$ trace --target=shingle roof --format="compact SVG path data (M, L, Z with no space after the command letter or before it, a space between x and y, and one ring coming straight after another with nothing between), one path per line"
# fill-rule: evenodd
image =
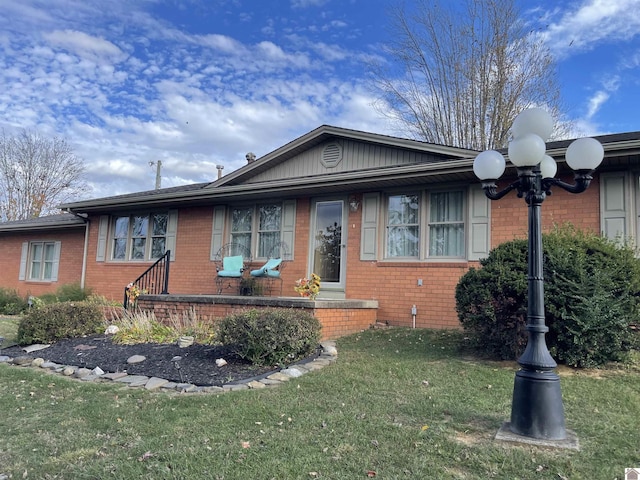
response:
M60 228L72 228L81 226L85 224L85 220L79 216L69 213L61 213L63 214L58 214L22 220L17 220L8 222L0 223L0 232L17 230L21 231L45 229Z

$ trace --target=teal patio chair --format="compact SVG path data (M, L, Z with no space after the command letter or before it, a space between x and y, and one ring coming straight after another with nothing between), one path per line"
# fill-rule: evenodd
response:
M270 295L271 294L275 281L280 281L280 295L282 295L282 278L281 274L285 265L284 261L289 259L289 253L288 246L283 242L279 242L272 247L267 262L261 267L250 272L251 277L258 279L264 279Z
M229 243L220 248L215 258L216 270L217 273L216 278L217 294L222 294L224 289L233 289L235 283L235 294L239 294L240 286L243 275L247 265L251 260L251 255L249 250L241 244L233 243Z

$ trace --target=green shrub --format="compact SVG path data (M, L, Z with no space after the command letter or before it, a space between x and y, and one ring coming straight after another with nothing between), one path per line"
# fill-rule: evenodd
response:
M98 333L104 330L105 325L102 308L98 306L81 302L67 302L45 305L37 309L31 309L20 321L18 328L17 342L21 345L26 345L36 343L51 343L61 339L78 337Z
M232 347L237 354L257 365L277 365L286 364L311 354L317 346L320 339L321 324L314 316L307 312L291 309L267 309L261 310L253 309L228 316L220 320L217 326L219 340L224 344Z
M631 247L619 245L602 237L577 231L571 227L563 227L543 236L546 321L549 331L545 337L551 353L558 362L581 367L599 366L609 361L625 360L637 337L631 334L630 326L638 323L640 291L640 263ZM473 343L488 356L498 359L516 359L522 352L527 341L526 323L527 303L527 240L516 240L499 245L481 262L482 268L472 269L462 277L456 288L456 307L460 321Z
M50 304L60 302L76 302L85 301L91 294L91 290L81 288L79 283L74 283L72 284L65 284L57 288L55 292L41 295L38 297L43 304Z
M26 300L19 295L16 290L4 288L0 288L0 314L13 315L19 314L25 311L28 306Z

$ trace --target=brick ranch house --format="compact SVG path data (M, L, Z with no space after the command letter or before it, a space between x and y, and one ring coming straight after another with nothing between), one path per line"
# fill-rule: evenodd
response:
M216 295L215 256L226 242L240 242L250 248L254 269L265 263L273 241L286 242L290 255L282 272L282 292L263 302L313 309L322 321L328 338L359 330L376 321L393 325L438 328L459 328L455 307L455 287L460 277L499 243L527 235L527 205L513 194L493 203L486 198L471 168L478 152L324 125L256 160L248 155L247 165L211 182L62 204L65 214L0 224L0 287L15 289L21 294L41 295L73 281L111 299L122 300L125 285L138 277L164 250L170 250L169 296L143 295L138 306L155 309L159 314L191 307L215 316L249 305L258 305L263 300ZM638 237L640 150L640 132L600 136L606 156L587 192L575 196L557 188L542 206L543 230L568 221L580 229L633 238ZM323 277L320 296L315 303L295 298L294 282L314 272ZM564 162L564 152L571 141L548 142L546 152L557 160L561 179L572 183L572 174ZM509 166L500 187L515 179L515 169Z

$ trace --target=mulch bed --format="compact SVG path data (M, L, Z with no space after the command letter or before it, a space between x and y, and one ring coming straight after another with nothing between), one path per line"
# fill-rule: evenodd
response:
M130 375L140 375L163 378L173 382L186 383L202 386L220 386L260 376L278 370L274 367L258 367L238 357L227 346L201 345L195 344L182 349L176 344L155 344L149 343L130 345L113 344L110 336L96 335L79 338L61 340L44 349L27 354L21 347L14 346L0 350L0 355L6 355L13 358L21 356L38 357L63 365L77 366L92 369L98 367L107 372L125 372ZM127 364L127 359L134 355L141 355L147 358L139 363ZM221 367L217 366L215 360L222 358L228 363Z

